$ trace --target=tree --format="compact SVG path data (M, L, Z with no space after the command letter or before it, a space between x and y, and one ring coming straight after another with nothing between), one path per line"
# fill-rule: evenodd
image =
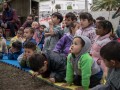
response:
M109 11L109 18L110 16L110 11L118 9L120 6L120 0L98 0L98 1L94 3L91 7L91 10L94 11L103 10L103 9L107 11Z
M59 8L60 10L61 8L60 4L56 4L55 9L57 9L57 13Z

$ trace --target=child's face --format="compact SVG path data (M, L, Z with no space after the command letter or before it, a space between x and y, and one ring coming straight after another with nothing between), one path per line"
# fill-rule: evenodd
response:
M89 26L91 22L88 21L88 19L80 19L81 27L84 28L85 28Z
M24 29L24 37L27 39L31 38L32 36L33 38L33 35L30 31L29 29Z
M71 18L65 18L65 23L67 27L73 22Z
M18 39L19 37L23 37L23 32L22 31L18 31L17 34Z
M106 30L104 30L102 26L100 26L97 22L96 27L96 34L102 36L103 36L107 33Z
M80 52L82 48L81 39L79 38L75 38L73 41L73 42L70 48L71 53L75 55L79 55Z
M0 37L2 37L3 33L2 29L0 29Z
M65 19L62 23L62 28L66 27Z
M38 27L38 23L32 23L32 28L37 29Z
M55 16L53 15L51 18L51 19L54 24L59 23L59 19Z
M44 27L42 26L40 26L40 31L43 32L44 31Z
M35 51L31 49L27 48L24 48L24 53L26 57L29 57L35 53Z

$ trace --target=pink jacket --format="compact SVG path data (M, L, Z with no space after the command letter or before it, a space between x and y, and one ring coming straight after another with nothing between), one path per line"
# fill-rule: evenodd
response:
M106 35L101 37L98 35L97 35L93 44L91 48L90 53L92 56L94 60L98 62L99 59L100 61L100 63L98 63L102 65L101 66L104 70L105 66L104 63L100 55L100 49L109 42L111 41L110 36L110 34L106 34Z
M95 28L92 26L90 26L84 29L80 28L80 29L76 31L75 35L81 35L86 36L90 39L92 44L94 43L94 40L96 36Z

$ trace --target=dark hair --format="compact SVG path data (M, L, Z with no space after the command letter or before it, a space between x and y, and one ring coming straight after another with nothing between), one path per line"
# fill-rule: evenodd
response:
M32 55L29 59L29 64L30 68L34 71L38 71L43 65L44 67L44 61L48 60L47 59L45 56L46 55L44 55L40 53L41 54L36 53Z
M102 16L100 16L95 19L97 20L104 20L106 19Z
M54 16L56 16L59 20L60 18L60 22L59 22L60 24L63 20L63 17L61 13L57 12L55 12L51 15Z
M117 41L114 40L108 43L104 46L101 48L100 53L101 56L108 61L112 60L116 60L120 62L120 43Z
M77 18L75 14L71 12L70 12L66 14L65 17L66 18L71 18L72 21L76 20L77 22Z
M99 24L102 28L103 27L104 30L108 30L108 33L112 32L113 35L114 31L113 26L111 22L107 20L102 20L98 22L98 26Z
M40 27L46 28L46 26L44 25L40 25Z
M87 12L84 12L80 14L79 17L81 19L87 19L88 21L92 21L93 23L93 18L91 14Z
M36 44L33 42L29 41L25 43L23 47L26 48L34 50L32 51L36 50Z
M76 20L75 22L74 22L69 25L69 30L71 34L72 32L71 28L73 28L71 27L75 28L77 24Z
M12 47L16 48L17 50L21 50L22 48L22 43L20 41L16 41L12 43Z
M29 29L31 34L34 34L35 29L34 31L34 29L30 27L26 27L25 29Z

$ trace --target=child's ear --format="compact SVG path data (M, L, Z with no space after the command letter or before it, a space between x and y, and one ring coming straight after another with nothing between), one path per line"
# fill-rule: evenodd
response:
M44 65L47 65L49 63L46 61L44 61Z
M110 61L112 65L113 66L117 65L116 64L115 60L112 60Z

